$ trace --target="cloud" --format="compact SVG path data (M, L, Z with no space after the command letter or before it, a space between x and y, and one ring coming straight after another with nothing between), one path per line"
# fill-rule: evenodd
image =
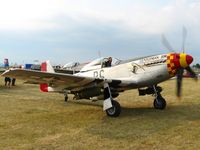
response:
M55 28L56 24L49 21L54 15L58 14L61 3L58 2L53 0L28 0L30 1L24 0L16 0L18 1L13 0L9 0L3 1L5 0L0 0L0 29L3 30L35 30L42 29Z
M55 61L65 61L75 59L85 60L89 58L96 58L99 50L105 55L114 55L117 57L130 58L131 55L136 56L157 53L164 53L169 51L163 51L164 48L161 43L160 37L161 33L166 33L169 40L175 49L180 49L181 45L181 29L184 24L188 30L188 35L186 47L194 50L190 53L200 55L196 50L200 46L199 42L200 32L199 30L200 22L199 16L200 12L200 2L193 0L168 0L159 1L155 0L149 1L143 0L139 1L133 0L128 0L124 1L120 0L72 0L16 0L0 0L0 43L1 49L7 51L0 54L3 56L9 55L17 61L24 58L23 54L27 54L26 60L42 59L41 60L50 58ZM21 55L17 55L20 51ZM28 49L29 54L26 53ZM123 57L121 54L123 51Z
M70 22L65 22L65 24L61 24L56 21L59 17L65 16L69 17L73 20L77 22L77 24L84 24L88 22L92 22L106 24L115 24L120 27L127 30L150 34L159 34L162 32L170 31L169 30L174 27L181 26L184 24L189 25L196 25L200 23L198 16L200 12L200 5L198 1L180 0L172 1L168 1L164 3L159 2L155 1L151 2L141 1L142 2L126 0L128 1L112 0L101 0L97 1L89 0L73 0L75 1L67 0L17 0L19 1L11 0L0 0L0 30L48 30L60 28L65 27L70 27Z

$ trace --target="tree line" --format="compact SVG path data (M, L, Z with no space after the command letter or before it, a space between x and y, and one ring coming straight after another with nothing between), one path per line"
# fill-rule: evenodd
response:
M195 68L196 68L200 69L200 64L198 63L192 66Z

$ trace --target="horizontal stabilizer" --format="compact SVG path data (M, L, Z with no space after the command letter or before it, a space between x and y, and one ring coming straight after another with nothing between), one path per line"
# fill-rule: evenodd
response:
M48 92L48 84L40 84L40 90L43 92Z

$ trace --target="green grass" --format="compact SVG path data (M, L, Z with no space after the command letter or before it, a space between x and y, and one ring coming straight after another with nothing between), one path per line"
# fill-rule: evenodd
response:
M138 96L137 90L133 90L127 91L121 94L118 99L122 107L122 111L120 117L116 118L109 118L102 110L102 102L78 101L69 100L69 102L65 104L63 95L52 93L41 93L36 85L23 84L21 81L17 80L17 86L9 88L3 86L3 78L0 78L0 149L5 150L22 149L46 149L50 150L59 149L142 149L198 149L200 146L200 85L189 79L185 79L183 85L183 97L179 101L175 96L175 80L171 80L160 84L164 88L163 95L166 99L168 104L166 110L155 110L152 105L153 101L153 97L149 96L141 97Z

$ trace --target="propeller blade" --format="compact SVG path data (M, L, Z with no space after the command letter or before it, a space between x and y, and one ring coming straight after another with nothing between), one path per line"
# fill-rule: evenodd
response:
M182 83L183 73L184 69L182 68L181 68L177 70L177 96L180 97L181 95Z
M162 34L162 43L170 52L174 52L173 48L172 47L168 41L164 34Z
M190 66L186 67L185 69L191 74L192 78L194 78L197 82L198 77L196 73L194 72Z
M182 42L182 50L184 54L185 52L185 43L187 35L187 31L185 27L183 25L182 34L182 39L183 37Z

